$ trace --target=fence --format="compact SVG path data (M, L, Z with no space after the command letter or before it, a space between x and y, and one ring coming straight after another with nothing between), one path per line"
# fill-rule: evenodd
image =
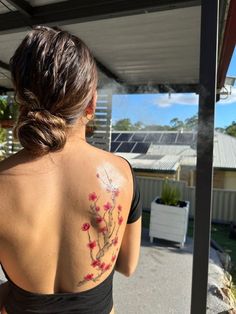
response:
M217 222L228 223L232 221L236 221L236 191L227 190L219 189L213 189L213 196L212 217L212 221ZM136 176L138 181L143 201L143 208L146 210L150 210L150 205L153 199L161 194L162 185L164 181L162 179L147 177ZM194 217L195 207L195 187L188 187L185 182L177 181L171 181L170 183L175 186L179 188L181 192L182 199L190 201L190 217Z

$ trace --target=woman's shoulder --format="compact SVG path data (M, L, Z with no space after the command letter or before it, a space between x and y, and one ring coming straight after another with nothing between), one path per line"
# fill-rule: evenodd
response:
M9 177L15 174L16 174L17 170L21 168L24 168L27 162L27 161L24 155L25 155L25 151L23 149L5 158L0 161L0 178L4 176L9 176Z
M115 167L128 177L131 177L132 175L131 165L130 165L129 161L125 159L125 158L105 150L92 146L92 150L93 149L95 154L93 154L93 156L102 162L106 162L109 163Z

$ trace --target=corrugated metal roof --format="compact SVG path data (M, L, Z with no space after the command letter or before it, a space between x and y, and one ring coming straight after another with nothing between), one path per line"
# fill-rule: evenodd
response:
M63 26L63 28L81 37L89 46L98 59L109 68L120 76L125 81L131 84L155 84L167 82L168 83L198 83L199 73L200 26L200 18L201 6L184 8L137 15L105 20Z
M139 159L136 155L136 158L131 158L135 156L130 156L133 154L120 153L116 153L114 154L119 155L127 159L130 163L134 169L159 170L157 171L175 171L179 168L180 162L179 164L180 157L178 156L169 155L164 156L157 160L151 159Z
M196 166L196 150L187 145L158 145L152 144L147 154L136 154L118 153L129 160L134 167L142 169L169 170L176 170L178 165L191 166ZM214 160L213 165L215 168L232 169L236 169L236 138L228 135L217 132L215 132L214 139Z
M214 136L214 140L213 167L215 168L232 169L236 169L236 138L228 135L217 132L215 132ZM196 164L196 151L195 153L195 157L191 156L187 157L188 156L184 157L181 161L181 165L188 165L195 166Z
M149 149L147 153L149 155L170 155L189 156L189 155L191 156L196 154L196 152L193 148L192 150L189 145L158 145L152 144Z
M236 169L236 138L225 134L215 132L214 145L214 167L219 168L225 168Z
M63 25L62 28L67 30L80 37L86 42L94 54L96 58L128 84L135 85L141 85L146 84L148 89L152 84L194 84L199 82L200 18L201 6L194 6L192 7L180 8L130 16L112 18L108 19L74 24ZM9 59L26 33L28 27L26 26L24 31L5 34L0 34L0 45L5 48L0 50L0 60L9 64ZM42 1L29 1L30 4L35 5L50 3L55 1ZM1 81L1 86L9 86L9 82ZM0 13L4 13L6 9L0 7Z
M15 7L13 7L10 3L6 2L4 6L4 2L2 3L0 3L0 14L4 13L8 13L10 8L11 11L16 11Z

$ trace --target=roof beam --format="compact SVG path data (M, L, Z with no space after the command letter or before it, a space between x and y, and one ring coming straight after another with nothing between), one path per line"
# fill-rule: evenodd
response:
M27 17L30 17L31 16L33 7L27 2L24 0L5 0L20 12L20 13Z
M194 6L197 6L201 4L201 0L138 0L134 1L118 0L105 0L101 1L93 0L70 0L61 2L48 4L43 6L31 7L30 12L27 8L27 12L32 14L28 17L30 22L32 25L45 24L56 24L61 25L106 19L114 17L120 17L125 16L165 10L172 9ZM21 19L22 15L18 12L11 12L9 13L1 14L0 23L0 32L25 27L25 22ZM20 2L11 0L11 2Z
M4 69L5 70L10 71L10 67L9 64L6 63L0 60L0 68Z
M122 79L109 69L95 57L95 59L98 69L103 73L109 78L116 81L116 82L121 84L125 82Z

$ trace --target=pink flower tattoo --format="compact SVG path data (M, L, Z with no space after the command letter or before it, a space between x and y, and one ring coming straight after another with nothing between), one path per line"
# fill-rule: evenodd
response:
M108 202L103 206L105 211L107 211L111 209L112 208L112 204L109 202Z
M110 194L110 198L106 201L104 203L98 204L100 197L95 191L88 192L88 200L91 202L89 206L90 210L89 212L90 216L88 219L89 222L84 222L81 227L81 230L86 232L87 240L86 245L88 249L90 257L90 263L89 261L90 270L78 283L78 287L89 281L95 282L108 270L113 266L116 260L119 249L118 243L119 241L119 230L124 222L124 219L122 215L121 217L122 207L119 203L117 205L117 198L120 194L120 190L113 182L106 170L105 169L106 177L101 176L98 172L96 175L97 179L102 182L106 189ZM110 260L107 264L104 260L106 256L106 252L110 252L112 249Z
M90 241L87 245L90 249L94 249L96 246L96 241L94 240L95 241Z
M116 236L112 241L112 242L115 247L118 243L118 237Z
M94 276L94 274L90 273L92 274L88 274L83 278L87 281L92 280Z
M83 224L81 229L84 231L85 231L89 230L90 226L90 224L89 223L85 223Z
M95 192L91 192L93 193L89 193L89 201L96 201L98 198Z
M101 262L98 260L93 260L91 264L91 266L95 267L100 266Z
M121 215L118 219L118 224L121 225L123 221L123 217Z
M99 215L96 219L96 221L98 224L104 221L104 219L100 216Z

